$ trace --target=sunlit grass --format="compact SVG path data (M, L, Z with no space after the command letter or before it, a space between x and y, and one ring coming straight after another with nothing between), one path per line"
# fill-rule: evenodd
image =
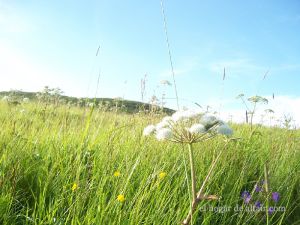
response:
M55 107L51 105L47 106L35 103L30 103L14 106L0 102L0 224L7 224L157 224L179 224L187 215L190 205L188 188L189 184L186 178L185 164L188 160L188 148L181 146L142 137L145 125L158 122L162 117L157 116L129 114L121 114L100 111L96 108L82 108L63 106ZM286 207L286 211L273 213L270 217L270 224L300 224L300 197L299 193L300 175L300 132L275 128L254 127L251 133L250 126L231 124L235 136L242 139L235 144L230 145L217 164L212 179L207 183L206 194L213 193L222 198L218 201L204 201L200 203L196 224L266 224L265 214L233 210L237 206L245 206L240 194L245 190L252 190L257 181L264 177L264 165L268 160L269 170L270 188L280 193L279 205ZM211 163L224 143L220 137L207 142L195 144L195 168L198 182L203 181ZM233 207L229 212L217 213L210 210L200 213L200 209L206 207Z

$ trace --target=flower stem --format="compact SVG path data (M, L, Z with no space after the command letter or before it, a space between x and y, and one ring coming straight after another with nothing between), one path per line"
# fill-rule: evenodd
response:
M268 212L269 206L269 185L268 181L269 183L268 174L268 168L267 161L264 167L265 183L265 189L267 197L266 202L266 211L267 225L269 225L269 210Z
M197 206L201 200L218 200L218 197L213 195L207 196L203 195L204 189L209 179L212 175L212 173L224 149L226 148L227 144L223 147L225 148L221 150L215 159L212 163L208 173L204 181L203 182L201 187L196 196L196 198L192 205L192 207L186 218L182 223L184 225L188 225L192 220L192 216ZM190 150L190 147L189 148Z
M189 150L190 161L191 171L191 175L192 191L192 202L193 204L196 200L196 181L195 172L194 163L193 148L191 143L188 144Z

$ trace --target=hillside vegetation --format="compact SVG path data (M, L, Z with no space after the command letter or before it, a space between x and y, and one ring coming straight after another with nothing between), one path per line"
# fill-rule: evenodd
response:
M41 102L50 104L61 105L77 106L84 107L93 104L103 110L110 111L115 111L131 113L136 113L142 111L150 111L160 113L165 113L169 114L174 112L174 110L164 107L159 106L156 104L152 104L135 101L128 100L120 98L80 98L63 95L63 92L59 88L55 89L51 89L46 86L41 92L36 92L12 91L4 91L0 92L0 99L6 96L10 98L10 103L14 105L19 104L23 101L24 98L28 98L29 100L37 102Z

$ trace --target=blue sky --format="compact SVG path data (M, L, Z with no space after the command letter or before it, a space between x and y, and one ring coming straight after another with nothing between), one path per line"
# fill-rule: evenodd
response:
M80 96L94 96L99 70L101 75L98 93L99 97L122 97L141 101L140 80L147 73L146 102L154 94L160 97L164 89L160 83L161 79L172 81L160 5L160 0L146 1L118 1L114 0L98 1L40 1L0 0L0 71L1 77L0 90L19 89L27 91L38 91L45 85L62 88L67 95ZM291 114L297 117L297 108L300 108L300 91L298 87L300 82L300 28L300 2L296 0L280 1L257 1L217 1L177 1L165 0L164 4L179 97L187 100L181 100L180 105L192 106L192 102L197 102L203 105L211 105L218 108L220 104L225 111L242 110L242 105L235 98L238 94L270 96L274 93L282 102L274 102L272 106L289 103L276 110L282 114L290 112L284 111L291 107ZM167 98L175 98L173 86L165 88ZM168 100L168 106L176 107L175 100ZM226 80L222 81L224 66L226 70ZM100 52L96 58L95 54L100 44ZM262 76L269 71L265 81Z

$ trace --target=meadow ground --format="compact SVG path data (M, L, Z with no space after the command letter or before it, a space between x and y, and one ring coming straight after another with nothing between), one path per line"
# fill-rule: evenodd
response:
M0 108L0 224L62 224L135 224L179 224L186 216L190 208L189 177L188 156L186 146L165 142L159 142L153 138L142 136L144 127L148 124L158 122L162 116L114 113L87 108L45 106L34 103L12 106L2 102ZM268 161L269 173L269 192L278 192L280 196L279 202L269 201L269 206L274 206L274 211L269 213L269 224L300 224L300 131L275 128L256 127L252 133L249 126L231 124L234 131L234 137L240 137L239 141L231 143L222 155L206 188L205 193L220 196L218 201L202 201L194 217L194 224L267 224L265 212L250 209L259 200L264 207L266 199L262 193L254 190L255 184L264 180L264 165ZM224 144L220 137L207 142L195 144L194 149L196 173L198 188L205 177L212 161ZM248 205L242 200L241 194L246 190L252 194Z

